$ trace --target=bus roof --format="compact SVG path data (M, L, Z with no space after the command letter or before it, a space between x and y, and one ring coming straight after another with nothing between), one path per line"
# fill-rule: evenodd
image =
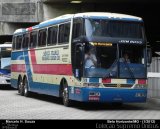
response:
M53 19L52 19L42 22L35 26L27 28L28 29L19 29L14 32L14 34L18 34L26 32L30 30L38 29L41 28L56 24L58 24L72 20L70 19L72 18L76 18L80 17L85 18L103 19L119 20L132 21L142 21L142 18L130 15L122 14L114 13L98 12L87 12L85 13L69 14L64 15L57 17Z
M142 21L142 18L130 15L116 13L112 13L100 12L90 12L86 13L79 13L74 15L74 17L78 17L91 18L106 19L117 20L121 20L136 21Z
M27 29L22 28L21 29L17 29L14 33L15 34L20 34L27 31L25 30Z

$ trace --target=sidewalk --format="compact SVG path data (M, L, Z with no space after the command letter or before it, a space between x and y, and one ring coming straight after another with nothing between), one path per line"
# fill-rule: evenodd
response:
M160 98L149 98L148 97L147 102L159 105L160 107Z

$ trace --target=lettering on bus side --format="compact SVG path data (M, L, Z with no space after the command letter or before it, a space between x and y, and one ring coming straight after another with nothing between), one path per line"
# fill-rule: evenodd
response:
M42 60L60 60L59 50L56 50L52 51L44 51L43 53Z
M68 60L68 54L63 54L62 57L62 62L67 62Z

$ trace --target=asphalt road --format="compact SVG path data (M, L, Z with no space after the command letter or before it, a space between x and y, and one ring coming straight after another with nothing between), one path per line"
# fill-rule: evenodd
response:
M78 103L76 101L72 107L66 107L62 105L61 100L61 99L55 97L43 95L33 94L32 93L31 97L25 97L18 95L17 90L2 88L0 90L0 119L160 119L160 105L150 104L152 103L138 104L125 104L121 106L117 106L109 104L102 104L82 103Z

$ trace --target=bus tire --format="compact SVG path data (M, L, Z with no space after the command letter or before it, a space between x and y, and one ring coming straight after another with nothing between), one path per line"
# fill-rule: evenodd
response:
M29 97L28 84L28 80L25 76L23 83L24 89L24 95L25 97Z
M24 94L23 89L23 85L21 75L18 80L18 92L22 97Z
M71 104L71 100L69 100L69 90L67 82L64 82L63 85L62 97L64 106L69 107Z

